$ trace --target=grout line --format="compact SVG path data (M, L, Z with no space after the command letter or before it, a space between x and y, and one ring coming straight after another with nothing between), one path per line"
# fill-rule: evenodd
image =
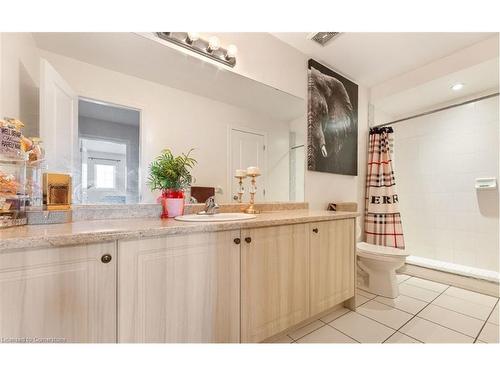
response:
M409 337L415 340L419 343L425 344L426 343L414 337L409 334L402 332L398 330L395 332L397 332L404 335Z
M490 313L479 331L474 341L475 344L478 341L479 337L484 329L484 328L486 325L496 307L499 303L498 299L495 305L494 304L492 311L491 309Z
M352 337L346 333L335 327L331 326L328 323L327 325L331 328L332 328L348 337L355 341L357 343L363 343L359 341Z
M340 332L350 338L354 340L359 343L363 343L355 339L340 329L336 327L332 326L329 324L328 324L330 327ZM372 320L387 327L389 326L387 326L370 318L366 317L367 318ZM365 317L364 315L360 314L358 314L364 317ZM395 331L393 328L389 327L389 328ZM392 337L392 334L391 335Z
M319 327L296 339L295 339L288 334L286 335L293 339L291 340L297 341L310 334L318 330L327 324L322 321L318 319L314 321L313 321L306 325L294 331L294 332L308 326L308 325L312 324L317 321L320 321L322 324L323 325Z
M423 286L407 283L410 279L408 279L404 281L401 284L405 283L411 286L420 288L425 290L430 291L437 293L442 293L436 290L427 288ZM431 280L420 278L418 279L423 280L447 286L443 291L448 289L448 288L452 286L446 284L435 282Z
M482 319L477 317L461 312L457 311L447 307L442 306L437 304L433 304L433 306L436 306L446 310L451 311L457 313L458 313L467 317L475 319L482 321L485 321ZM469 302L471 301L466 301ZM494 307L493 308L494 310Z
M426 343L424 342L419 340L412 336L407 334L404 332L400 331L401 329L402 328L407 325L422 311L427 307L436 299L440 296L447 290L448 290L450 286L449 286L445 289L438 295L432 300L429 302L421 309L415 313L413 317L409 320L402 326L397 330L399 332L408 336L421 342ZM414 298L410 296L406 296L412 298ZM424 301L422 302L427 302L425 301Z
M464 298L448 294L447 296L452 297L459 300L487 307L489 306L487 305L469 300ZM472 291L462 288L455 287L453 288L459 289L478 294L488 297L494 298L496 299L495 306L498 301L499 301L499 298L488 295L485 294ZM449 286L452 287L454 286Z
M423 320L425 320L434 324L442 327L447 329L458 333L474 339L474 336L472 336L463 332L458 331L455 329L444 325L431 320L423 317L421 316L416 316L419 318Z
M383 341L382 344L385 343L386 343L387 339L388 340L397 333L398 333L397 329L395 332L391 334L388 338Z
M360 315L373 321L391 329L392 330L397 331L398 329L392 327L375 319L365 315L357 312ZM404 325L414 317L412 316L408 321L403 324ZM413 314L407 313L411 315ZM333 328L335 328L334 326Z
M430 320L417 315L430 305L440 296L446 292L451 286L449 284L448 287L445 289L437 296L432 300L425 306L415 314L413 318L411 319L401 327L397 331L419 341L421 341L405 333L399 330L406 325L412 320L416 317L425 320L442 327L472 338L474 337L464 333ZM481 329L475 339L474 343L477 342L479 336L487 322L493 311L495 307L498 302L498 298L497 302L491 311L487 319L484 323ZM466 314L434 304L434 305L459 314L475 319L483 321L479 319L477 317L473 317ZM459 297L454 297L463 301L472 302L464 299ZM412 298L419 299L411 296L406 296ZM411 285L415 287L419 287L420 286ZM403 282L405 282L410 279L408 279ZM424 287L420 289L425 289ZM477 294L482 294L481 292Z
M360 343L359 341L350 336L336 328L331 326L330 325L325 323L322 326L295 340L290 336L289 337L296 343L300 344L299 340L305 337L322 328L325 326L329 326L329 327L334 329L338 331L346 336L350 338L358 343ZM342 316L346 315L348 313L341 315ZM337 318L333 320L340 318L340 316ZM323 323L325 322L320 321ZM310 323L311 324L314 322ZM331 343L334 344L336 343Z
M347 311L337 317L331 321L330 322L332 322L337 319L341 317L342 316L343 316L352 311L352 310L347 309ZM328 325L329 322L325 322L326 321L321 320L321 318L317 319L324 323L326 324L324 325Z
M417 313L409 312L407 311L402 309L395 306L390 305L379 300L374 300L374 301L385 305L386 306L393 308L398 310L409 314L414 315L421 311L420 309ZM428 302L420 300L410 296L404 295L406 297L414 299L420 302L425 302L426 304L424 308L429 304ZM388 297L381 296L379 297L386 298L390 298Z
M425 343L409 335L399 331L400 330L396 330L395 332L384 341L381 343L387 343L387 341L397 333L402 334L400 335L404 335L411 338L415 340L419 343Z

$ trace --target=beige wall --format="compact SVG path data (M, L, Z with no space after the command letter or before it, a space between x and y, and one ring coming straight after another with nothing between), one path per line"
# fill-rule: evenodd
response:
M0 51L1 55L0 62L1 75L0 78L0 114L2 118L5 116L19 118L26 124L25 134L34 135L38 132L39 112L39 101L38 97L39 75L39 64L38 51L34 41L30 33L0 33Z

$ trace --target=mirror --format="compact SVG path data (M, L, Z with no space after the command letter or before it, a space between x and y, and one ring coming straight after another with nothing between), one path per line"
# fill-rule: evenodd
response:
M44 143L48 171L71 173L74 187L73 203L90 204L153 203L161 193L150 191L146 183L149 163L167 147L177 155L190 150L197 163L193 170L192 201L204 201L207 195L214 194L219 202L236 202L239 187L234 174L237 169L258 166L263 174L257 178L256 202L304 201L304 191L306 103L303 99L186 54L154 38L153 34L145 35L130 33L2 33L2 78L7 77L2 87L1 108L2 116L16 117L25 123L24 136L41 137ZM244 203L248 201L249 179L245 179Z

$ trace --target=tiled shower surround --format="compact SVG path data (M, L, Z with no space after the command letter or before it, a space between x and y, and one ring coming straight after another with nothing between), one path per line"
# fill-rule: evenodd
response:
M499 101L498 96L400 123L394 125L395 135L394 164L406 245L411 255L499 272L499 235L498 190L486 191L475 191L475 179L479 177L494 177L498 179L499 163Z

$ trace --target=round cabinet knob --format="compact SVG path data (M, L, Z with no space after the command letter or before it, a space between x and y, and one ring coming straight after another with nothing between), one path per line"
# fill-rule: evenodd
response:
M246 237L245 240L246 243L251 243L252 240L251 237Z
M106 254L101 257L102 264L103 263L108 263L112 260L112 256L110 254Z
M319 229L318 231L318 228L313 228L313 232L316 233L318 233Z
M240 238L236 238L233 240L235 244L239 245L241 242Z

